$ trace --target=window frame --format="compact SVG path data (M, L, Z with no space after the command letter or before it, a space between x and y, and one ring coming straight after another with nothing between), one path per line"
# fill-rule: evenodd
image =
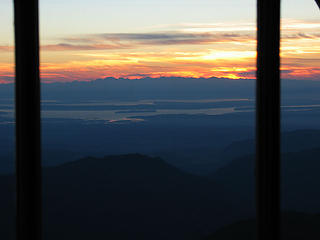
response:
M41 133L40 106L40 88L39 65L39 27L38 0L14 0L15 62L15 106L16 128L16 239L38 240L42 238L42 217L41 152L41 141L40 137Z
M38 0L14 0L15 44L15 71L16 75L15 84L16 135L16 178L17 182L16 189L16 240L42 240L42 198L41 159L41 134L40 101L39 52L39 15ZM256 195L257 217L257 240L280 239L280 113L280 59L279 55L280 35L280 0L257 0L257 10L258 16L257 20L258 30L257 57L256 112ZM315 0L320 7L320 0Z

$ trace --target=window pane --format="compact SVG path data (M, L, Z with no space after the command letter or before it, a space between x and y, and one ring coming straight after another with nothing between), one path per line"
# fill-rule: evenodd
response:
M318 226L319 222L320 203L319 180L320 182L318 171L319 167L320 141L320 113L319 109L320 75L319 63L320 49L320 20L319 9L315 1L294 1L284 0L282 8L282 29L281 52L282 62L281 66L282 80L282 189L283 226L282 224L283 239L318 239L320 235Z
M217 230L232 223L245 224L242 220L254 218L254 139L254 103L256 48L255 0L234 1L155 0L121 1L57 1L41 0L41 38L42 116L43 138L44 188L45 239L199 239L207 237L215 239ZM252 236L254 227L251 220L246 227ZM234 231L232 225L223 234Z
M14 204L15 190L13 172L14 174L14 143L15 139L14 132L14 87L13 83L14 79L14 52L13 19L13 8L12 1L8 0L2 0L0 3L0 78L0 196L1 194L0 203L0 236L4 239L14 239L14 228L15 224L14 221L15 217Z

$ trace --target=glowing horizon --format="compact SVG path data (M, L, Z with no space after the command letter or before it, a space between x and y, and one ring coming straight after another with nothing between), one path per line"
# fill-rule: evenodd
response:
M67 31L62 22L58 23L47 23L51 28L42 27L41 42L41 61L40 68L42 81L46 82L65 81L88 81L96 79L109 77L134 79L148 77L181 77L208 78L212 77L238 79L255 79L256 61L256 25L252 15L240 18L247 20L241 20L226 21L226 17L212 20L200 21L194 17L189 17L191 22L177 21L175 14L164 20L150 18L151 23L142 25L138 16L131 23L127 18L121 22L117 16L120 32L116 32L111 24L105 32L104 25L90 27L83 25L83 32L81 32L81 24ZM320 57L320 21L298 17L296 18L283 18L281 34L281 68L282 78L308 80L320 80L320 68L318 64ZM14 75L13 53L14 49L9 40L0 41L0 83L12 82ZM144 0L140 0L143 4L144 8L148 8ZM251 6L255 1L244 1ZM185 1L193 6L192 0ZM42 1L45 3L50 5L48 0ZM130 24L136 24L131 30ZM208 5L210 1L204 0ZM188 15L183 18L188 20ZM154 4L156 0L151 0Z

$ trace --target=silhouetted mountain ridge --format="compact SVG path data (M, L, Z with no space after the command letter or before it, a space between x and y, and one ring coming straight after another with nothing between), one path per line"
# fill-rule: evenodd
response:
M304 150L316 148L320 147L320 130L316 129L305 129L301 130L297 130L288 132L283 132L281 135L281 152L284 153L292 152L296 152ZM220 160L218 166L222 167L226 165L236 158L241 157L245 155L250 155L255 153L255 139L245 139L247 140L236 141L230 144L220 152L219 156ZM213 172L217 170L213 169Z
M229 201L228 193L219 185L208 179L186 173L170 165L159 158L153 158L138 154L127 154L129 155L110 156L99 158L87 157L55 167L43 169L44 222L46 239L80 239L140 239L198 239L210 230L231 222L241 217L241 211ZM13 210L6 199L13 195L14 188L9 188L4 198L0 199L0 207L9 211L0 211L10 213L9 209ZM5 185L13 181L13 177L7 177L5 182L0 183ZM8 216L2 215L1 220ZM4 219L3 224L9 225ZM11 235L6 239L12 239ZM5 178L0 177L0 181Z
M295 152L285 153L281 154L282 168L282 192L282 207L285 209L306 212L320 212L320 194L319 187L320 177L319 173L320 165L319 159L320 153L320 148L315 148ZM247 203L245 207L252 208L254 201L254 189L255 179L254 175L255 157L251 154L235 159L226 166L211 174L211 179L224 186L227 191L233 192L233 198L241 199Z
M212 77L210 78L195 78L173 77L147 78L137 79L128 79L107 77L107 78L88 81L59 82L47 83L42 83L42 95L48 100L81 101L91 99L91 100L122 99L162 99L166 98L175 99L186 99L191 98L196 99L203 98L227 98L229 97L254 98L254 87L255 81L245 79L239 80ZM312 100L317 98L320 87L319 81L299 80L290 80L282 79L282 96L285 101L292 101L296 103L301 103L301 101L307 99ZM13 97L13 84L0 84L0 99L6 100ZM300 91L302 87L305 91Z

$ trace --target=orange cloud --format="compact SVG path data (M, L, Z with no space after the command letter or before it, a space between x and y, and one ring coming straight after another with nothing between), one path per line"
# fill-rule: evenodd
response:
M0 46L0 51L13 51L14 49L14 47L12 46Z
M127 78L158 77L165 76L198 77L221 77L237 79L255 77L256 54L255 23L238 23L220 24L183 24L174 26L172 31L159 30L158 32L134 33L119 33L89 34L81 36L73 36L59 39L58 43L52 43L43 42L41 49L41 76L44 81L58 81L89 80L106 77ZM316 22L292 20L284 20L282 24L281 55L282 78L320 80L320 71L318 67L320 58L320 24ZM13 74L13 66L0 63L0 81L9 81ZM6 46L0 46L0 51L12 51L14 47Z
M14 64L6 63L0 63L0 83L8 83L13 81L14 79Z

